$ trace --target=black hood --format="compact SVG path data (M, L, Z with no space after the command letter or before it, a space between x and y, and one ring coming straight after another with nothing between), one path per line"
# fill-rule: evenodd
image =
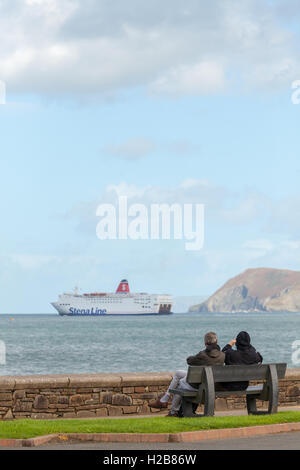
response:
M251 347L251 341L250 336L247 332L243 331L242 331L237 335L236 340L236 345L237 349L247 349Z
M246 331L241 331L236 338L236 351L229 343L223 348L223 352L225 352L225 365L239 365L246 364L248 365L261 363L263 360L262 356L256 350L250 343L250 336ZM245 381L244 384L248 384ZM243 382L238 382L241 384Z

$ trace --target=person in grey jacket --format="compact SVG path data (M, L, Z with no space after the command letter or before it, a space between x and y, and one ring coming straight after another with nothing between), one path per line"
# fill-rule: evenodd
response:
M217 334L213 332L207 332L204 337L205 349L193 356L189 356L187 359L187 365L195 365L199 366L204 365L211 365L224 364L225 356L224 352L222 352L218 344ZM177 370L175 373L167 391L161 398L149 403L149 406L153 408L167 408L171 396L170 389L197 391L191 384L187 383L186 378L187 371L181 370ZM176 394L173 397L171 409L168 415L170 417L179 417L179 410L181 406L182 398L181 396Z

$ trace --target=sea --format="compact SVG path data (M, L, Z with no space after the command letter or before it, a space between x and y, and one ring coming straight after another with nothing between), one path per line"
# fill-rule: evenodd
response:
M300 313L282 313L178 313L168 316L138 316L62 317L56 314L8 315L0 315L0 344L5 347L6 355L0 366L0 375L57 374L91 373L145 372L172 371L186 368L186 358L197 353L204 348L203 341L204 334L209 331L217 332L221 348L241 331L246 331L250 334L252 344L262 355L265 363L286 362L289 367L300 367L300 364L293 363L294 342L298 341L300 351Z

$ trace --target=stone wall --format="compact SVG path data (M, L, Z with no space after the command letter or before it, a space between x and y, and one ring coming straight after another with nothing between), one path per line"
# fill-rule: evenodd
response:
M143 415L156 413L160 414L166 412L149 407L149 402L155 399L165 391L172 378L172 373L123 373L119 374L89 374L67 375L4 376L0 377L0 419L7 419L34 418L39 419L52 418L77 418L119 416L133 414L139 414ZM287 369L286 378L280 381L280 406L293 406L300 405L300 369ZM240 397L229 397L225 399L216 399L216 410L245 408L245 399Z

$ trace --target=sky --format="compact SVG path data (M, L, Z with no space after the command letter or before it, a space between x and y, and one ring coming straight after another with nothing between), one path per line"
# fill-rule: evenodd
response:
M50 303L61 293L79 286L82 292L115 290L120 279L128 278L132 291L201 297L210 295L231 277L250 267L269 267L298 270L300 262L300 174L299 141L300 107L292 98L297 89L292 87L300 78L300 4L293 0L213 0L209 2L174 0L144 2L129 0L0 0L0 79L6 86L5 104L0 104L1 220L0 243L0 313L55 313ZM129 203L205 204L204 246L200 251L186 251L184 240L99 240L96 235L98 204L115 203L120 195L127 195Z

